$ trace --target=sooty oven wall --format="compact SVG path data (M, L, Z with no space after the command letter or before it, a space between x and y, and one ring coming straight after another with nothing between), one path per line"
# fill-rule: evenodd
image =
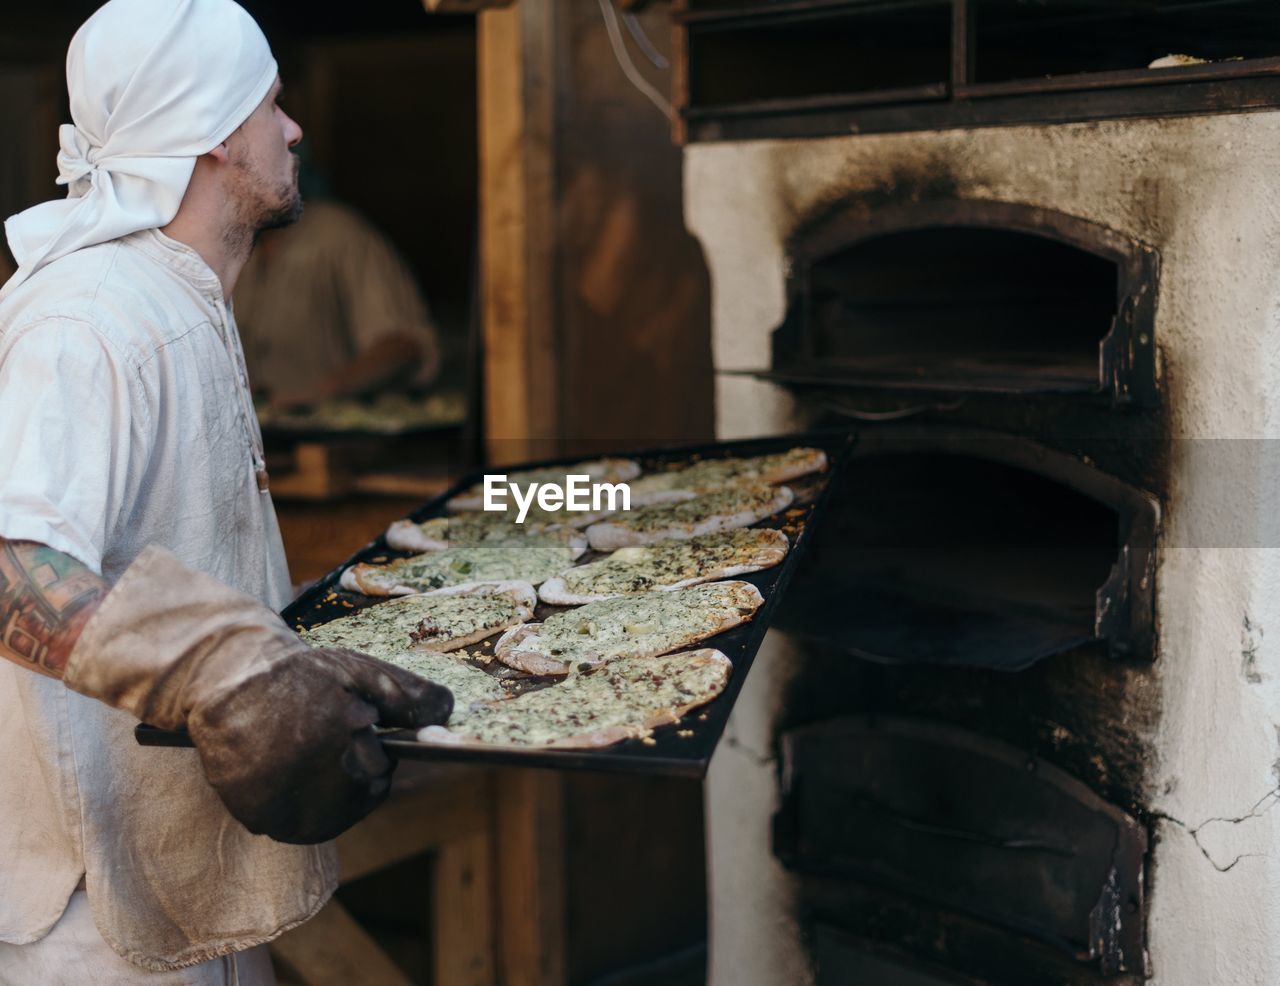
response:
M791 683L777 724L782 746L782 802L775 823L775 853L802 876L798 909L823 983L861 967L872 947L908 950L993 983L1043 978L1084 983L1144 969L1142 869L1147 840L1139 820L1154 710L1150 676L1155 501L1143 488L1158 485L1160 415L1151 359L1113 359L1116 350L1150 354L1158 266L1156 253L1105 228L1046 210L941 197L946 180L922 188L901 178L895 187L849 198L788 238L788 318L774 336L773 367L803 399L855 422L862 438L780 624L802 640L808 668ZM1127 466L1128 482L1096 470L1094 444L1134 446L1139 441L1157 446ZM1042 408L1049 401L1053 419L1010 424L1004 407ZM1075 429L1079 455L1050 451Z
M1267 854L1280 704L1272 690L1265 627L1279 618L1276 568L1267 551L1274 496L1268 451L1280 360L1274 346L1277 197L1272 189L1280 117L1257 115L695 146L686 149L686 219L706 250L712 275L715 359L719 370L757 370L771 366L773 330L787 318L794 245L808 227L842 211L952 201L990 201L1055 210L1116 231L1158 253L1161 271L1154 325L1160 398L1149 406L1122 408L1091 397L942 392L921 395L806 390L804 398L776 384L726 373L717 380L719 427L724 437L783 430L830 418L834 408L864 434L864 453L975 429L1014 437L1013 446L1043 449L1151 495L1161 514L1154 578L1156 630L1144 646L1122 654L1100 642L1074 646L1017 670L873 662L795 632L777 640L770 681L743 694L757 705L736 713L755 749L718 754L707 791L712 875L712 964L715 981L763 982L785 976L881 971L909 962L923 981L1138 981L1177 983L1266 981L1280 970L1275 869ZM973 904L854 866L854 879L819 879L761 855L777 817L787 817L789 740L817 722L861 729L869 715L896 727L905 719L1022 755L1135 819L1148 836L1146 962L1130 950L1121 963L1077 958L984 903ZM1087 515L1084 503L1027 482L1024 492L1044 505L1038 518L1010 516L1010 528L1033 532L1064 511ZM752 868L755 884L778 901L775 911L730 899L749 877L715 878L733 866ZM982 498L967 496L962 468L932 503L959 500L958 520L983 517ZM894 475L870 454L854 461L846 482ZM856 486L847 492L846 524L876 505L875 493ZM887 425L862 419L909 406L935 408ZM838 539L822 539L811 561L839 566ZM1065 542L1041 535L1032 545L1051 559ZM761 928L796 928L797 945L772 936ZM1084 541L1102 551L1105 515ZM1211 943L1197 929L1218 927Z

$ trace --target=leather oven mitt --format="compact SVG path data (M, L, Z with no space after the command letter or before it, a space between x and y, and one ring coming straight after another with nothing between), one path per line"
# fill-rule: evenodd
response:
M212 578L189 568L162 548L145 549L109 592L87 624L70 657L64 677L67 686L163 728L186 728L194 741L208 779L230 811L249 831L289 843L314 843L331 839L365 816L386 797L394 765L374 734L374 724L412 728L445 722L454 704L450 690L375 658L342 649L313 649L301 641L272 610Z

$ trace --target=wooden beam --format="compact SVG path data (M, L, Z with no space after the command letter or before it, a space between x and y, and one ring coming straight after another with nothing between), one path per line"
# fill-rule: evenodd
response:
M672 16L671 101L674 112L671 125L672 141L681 147L688 142L688 125L683 113L691 103L690 77L691 77L689 32L681 18ZM687 0L673 0L672 9L673 15L687 12Z
M315 917L272 942L270 948L272 955L283 962L308 986L348 986L354 982L367 986L412 986L412 981L390 959L377 943L336 899L332 899Z
M488 771L470 769L461 771L439 783L428 784L418 791L393 797L377 811L338 838L339 880L344 884L428 851L445 852L452 843L468 839L478 831L484 831L492 825L492 776Z
M526 769L499 773L496 779L497 887L500 981L506 986L564 986L566 979L564 950L565 932L564 812L562 778L557 772Z
M336 499L350 490L353 477L342 448L336 444L317 442L299 442L294 449L294 468L287 472L277 472L270 477L270 489L274 498L319 501Z
M415 790L396 794L379 810L337 839L340 883L345 884L427 852L435 853L431 894L433 982L461 986L494 986L495 960L493 861L494 802L491 771L464 767L434 779ZM279 938L271 950L307 986L325 986L358 982L388 986L408 986L409 980L335 898L311 921Z
M555 4L552 0L524 0L510 9L485 11L478 16L479 169L481 301L484 348L485 433L488 459L495 464L552 454L559 431L556 316L553 290L556 249L554 94Z
M752 115L748 107L686 110L690 142L810 138L855 133L887 133L1035 124L1056 124L1101 119L1150 118L1270 110L1280 105L1280 76L1260 77L1161 85L1133 86L1091 91L1046 91L1046 87L1058 85L1057 79L1038 82L1039 91L1030 90L1032 83L1017 83L1018 90L1000 94L995 87L1014 86L1005 83L966 87L957 94L960 98L876 106L850 104L843 108L823 105L823 100L795 100L764 107L759 115ZM984 94L982 98L971 98L975 91Z
M953 95L959 89L976 81L975 75L976 69L975 49L976 33L975 27L976 17L971 0L953 0L952 17L951 91Z
M493 986L495 979L493 891L493 842L489 825L485 824L466 837L449 842L437 855L433 877L433 941L434 983L460 986Z

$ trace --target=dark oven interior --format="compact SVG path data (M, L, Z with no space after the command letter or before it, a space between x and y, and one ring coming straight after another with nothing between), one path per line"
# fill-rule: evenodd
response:
M1069 458L1044 451L1014 437L937 429L868 434L849 465L847 480L802 575L804 590L796 594L788 624L795 632L866 660L892 664L944 664L1021 671L1043 658L1098 641L1112 654L1148 656L1151 641L1154 504L1149 498Z
M993 201L939 200L909 206L843 210L810 223L791 243L787 318L774 334L772 376L786 382L965 393L1103 395L1116 404L1155 404L1153 313L1157 258L1152 250L1103 226L1049 210Z
M776 625L801 643L806 668L788 687L778 727L780 807L775 819L774 852L798 876L800 915L821 982L921 983L1138 982L1144 977L1147 765L1155 717L1155 586L1164 423L1153 358L1159 263L1154 249L1096 224L1051 211L1007 204L937 200L848 204L808 223L789 243L789 308L774 336L774 364L760 375L787 385L803 403L856 430L857 444Z

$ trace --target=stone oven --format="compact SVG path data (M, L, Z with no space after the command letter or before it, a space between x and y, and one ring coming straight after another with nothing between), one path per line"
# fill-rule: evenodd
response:
M857 432L857 445L779 620L744 689L707 783L714 984L1280 983L1280 860L1273 812L1280 776L1280 694L1268 631L1280 624L1276 434L1280 403L1280 12L1260 3L957 0L953 3L689 2L675 5L687 224L703 246L712 279L718 426L722 439L840 424Z

